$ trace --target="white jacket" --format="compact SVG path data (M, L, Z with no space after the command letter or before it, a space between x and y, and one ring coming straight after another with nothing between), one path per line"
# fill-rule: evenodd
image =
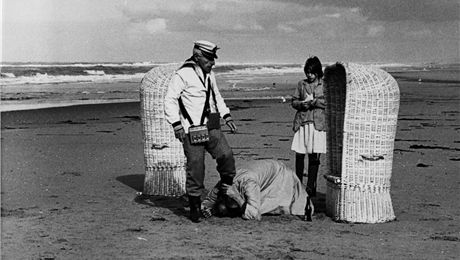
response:
M183 116L179 106L179 98L181 97L185 108L195 126L200 125L200 123L206 98L206 93L209 86L210 85L214 91L217 104L218 111L223 118L227 119L231 118L229 109L226 105L217 87L215 77L212 71L205 78L200 67L192 61L188 61L183 65L189 65L179 69L173 77L165 95L165 112L166 120L175 127L181 123L184 129L187 134L190 126L189 121ZM216 112L216 107L213 96L211 91L209 99L211 112ZM204 125L207 121L207 118L204 119Z

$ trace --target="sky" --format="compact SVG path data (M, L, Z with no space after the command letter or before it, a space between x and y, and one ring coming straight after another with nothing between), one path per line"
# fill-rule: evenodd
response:
M217 62L292 63L303 63L310 55L315 55L325 62L345 61L354 62L408 63L413 62L451 62L460 60L460 41L459 36L460 0L252 0L2 0L1 54L3 62L180 62L191 56L194 40L208 40L220 46Z

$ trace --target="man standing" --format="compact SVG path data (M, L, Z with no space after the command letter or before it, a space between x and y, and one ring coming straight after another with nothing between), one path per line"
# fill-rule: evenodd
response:
M190 205L190 217L193 222L200 222L201 214L201 202L200 197L204 189L205 165L205 149L217 161L217 169L221 178L221 183L231 185L235 174L235 162L232 151L220 129L220 114L233 134L237 129L232 119L229 109L226 105L217 87L215 76L212 70L217 58L216 52L219 48L214 44L207 41L195 41L192 57L186 60L173 77L165 95L165 113L167 121L172 124L176 138L182 142L185 156L187 160L186 169L186 190ZM201 129L198 138L190 135L192 129ZM194 128L199 125L202 128Z

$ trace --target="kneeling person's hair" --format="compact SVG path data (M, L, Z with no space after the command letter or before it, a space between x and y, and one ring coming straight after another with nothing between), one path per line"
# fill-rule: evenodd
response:
M220 197L214 207L215 215L219 217L230 217L232 218L237 217L241 215L240 208L238 204L234 199L227 197L224 198Z

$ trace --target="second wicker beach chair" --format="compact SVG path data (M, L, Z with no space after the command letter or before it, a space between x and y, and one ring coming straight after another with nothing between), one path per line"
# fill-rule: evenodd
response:
M328 170L325 176L327 183L327 192L326 201L327 215L336 221L342 222L365 223L378 223L391 221L395 219L390 193L394 144L399 106L399 88L395 79L382 69L375 67L349 63L336 63L325 68L324 87L326 104L327 132L327 162Z

